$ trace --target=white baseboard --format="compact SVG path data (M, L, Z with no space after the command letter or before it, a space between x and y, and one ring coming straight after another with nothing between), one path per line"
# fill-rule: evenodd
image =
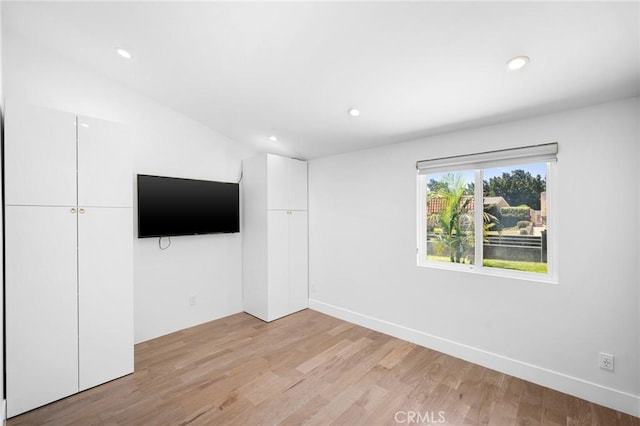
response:
M2 421L2 426L5 426L6 424L6 399L2 399L1 401L0 408L0 418Z
M334 317L404 340L507 374L516 377L601 405L635 416L640 417L640 396L633 395L544 368L510 358L409 328L312 299L309 299L309 308Z

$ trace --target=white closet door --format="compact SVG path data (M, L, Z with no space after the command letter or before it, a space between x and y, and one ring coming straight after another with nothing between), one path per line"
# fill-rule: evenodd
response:
M267 270L268 292L267 296L268 300L268 317L267 322L292 313L290 309L289 278L289 269L288 222L290 214L286 211L274 211L267 211L268 219L267 230L267 249L268 263Z
M307 210L307 162L299 160L291 159L289 162L289 192L290 190L289 199L289 209L294 210Z
M132 207L133 182L131 152L132 148L128 130L124 125L88 117L78 116L78 206L93 206Z
M8 102L5 117L5 165L5 205L42 205L63 206L76 204L76 118L74 114L37 107Z
M133 241L132 218L132 208L90 208L81 209L78 218L79 335L80 371L79 389L83 390L133 372L133 288L132 245Z
M289 233L288 237L289 245L289 271L290 293L290 303L291 311L294 312L304 309L308 307L308 238L307 225L308 219L306 211L293 211L289 218Z
M272 210L285 210L289 209L289 158L268 154L267 155L267 209Z
M5 210L6 228L6 341L7 413L10 417L78 392L77 254L77 242L76 238L77 214L71 212L72 207L7 206Z

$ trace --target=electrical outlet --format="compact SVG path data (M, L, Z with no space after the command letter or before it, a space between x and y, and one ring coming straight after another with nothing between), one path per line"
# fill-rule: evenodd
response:
M189 297L189 305L191 306L195 306L197 303L197 297L194 295L193 295Z
M614 356L610 354L600 352L599 357L599 367L606 370L613 371L614 369Z

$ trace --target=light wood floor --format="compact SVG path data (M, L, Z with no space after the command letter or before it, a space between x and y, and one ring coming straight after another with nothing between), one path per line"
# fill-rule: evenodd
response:
M267 324L246 314L238 314L142 343L135 347L136 373L8 420L8 425L226 425L317 424L354 425L435 424L443 418L448 425L476 424L507 425L640 425L639 419L373 331L309 310Z

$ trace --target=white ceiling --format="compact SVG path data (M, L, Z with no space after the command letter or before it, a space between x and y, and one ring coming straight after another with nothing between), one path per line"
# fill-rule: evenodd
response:
M465 127L493 123L640 94L639 3L583 2L234 2L3 2L3 28L25 37L179 111L234 139L258 150L311 158L391 143ZM517 54L531 57L529 66L518 72L507 72L505 62ZM129 62L116 55L115 47L126 47L134 56ZM349 107L359 108L362 116L353 118L346 113ZM269 135L277 135L278 142L268 141Z

